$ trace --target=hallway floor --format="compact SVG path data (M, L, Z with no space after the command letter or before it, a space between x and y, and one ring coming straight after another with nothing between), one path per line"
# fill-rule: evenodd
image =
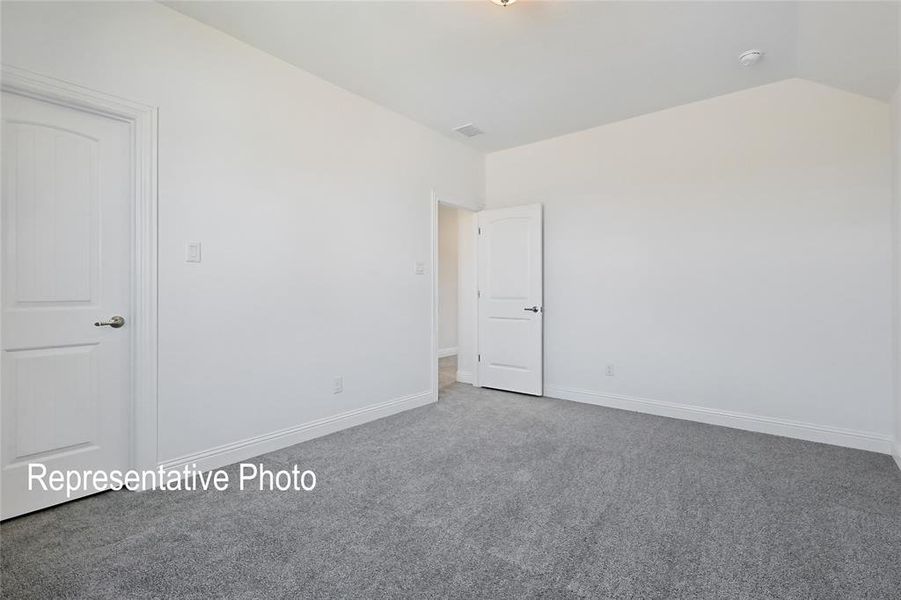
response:
M439 395L450 386L456 383L457 361L457 355L439 358Z

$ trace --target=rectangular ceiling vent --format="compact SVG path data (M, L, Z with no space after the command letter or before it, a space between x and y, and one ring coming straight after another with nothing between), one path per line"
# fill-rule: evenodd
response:
M468 123L455 128L452 130L463 135L470 138L484 133L483 131L471 123Z

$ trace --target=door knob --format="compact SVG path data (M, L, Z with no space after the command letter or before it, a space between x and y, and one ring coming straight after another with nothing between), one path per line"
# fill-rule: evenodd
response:
M99 321L94 323L94 327L108 326L114 328L121 328L125 323L125 319L121 316L115 315L110 317L109 321Z
M541 311L541 310L542 309L537 306L532 306L534 307L528 307L524 308L524 311L529 311L535 313L537 313Z

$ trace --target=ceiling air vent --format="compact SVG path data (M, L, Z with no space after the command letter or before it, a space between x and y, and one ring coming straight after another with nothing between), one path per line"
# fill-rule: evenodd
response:
M460 133L460 134L470 138L484 133L483 131L471 123L470 123L459 126L453 129L453 131Z

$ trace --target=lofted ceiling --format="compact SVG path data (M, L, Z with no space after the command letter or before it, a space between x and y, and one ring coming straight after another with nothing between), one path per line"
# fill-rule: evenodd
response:
M615 2L522 0L504 9L488 1L342 2L170 1L168 6L329 81L485 152L495 151L791 77L802 77L886 101L898 85L897 3L886 2ZM751 69L737 63L738 53L750 48L764 49L765 57ZM451 130L473 122L485 134L467 139Z

